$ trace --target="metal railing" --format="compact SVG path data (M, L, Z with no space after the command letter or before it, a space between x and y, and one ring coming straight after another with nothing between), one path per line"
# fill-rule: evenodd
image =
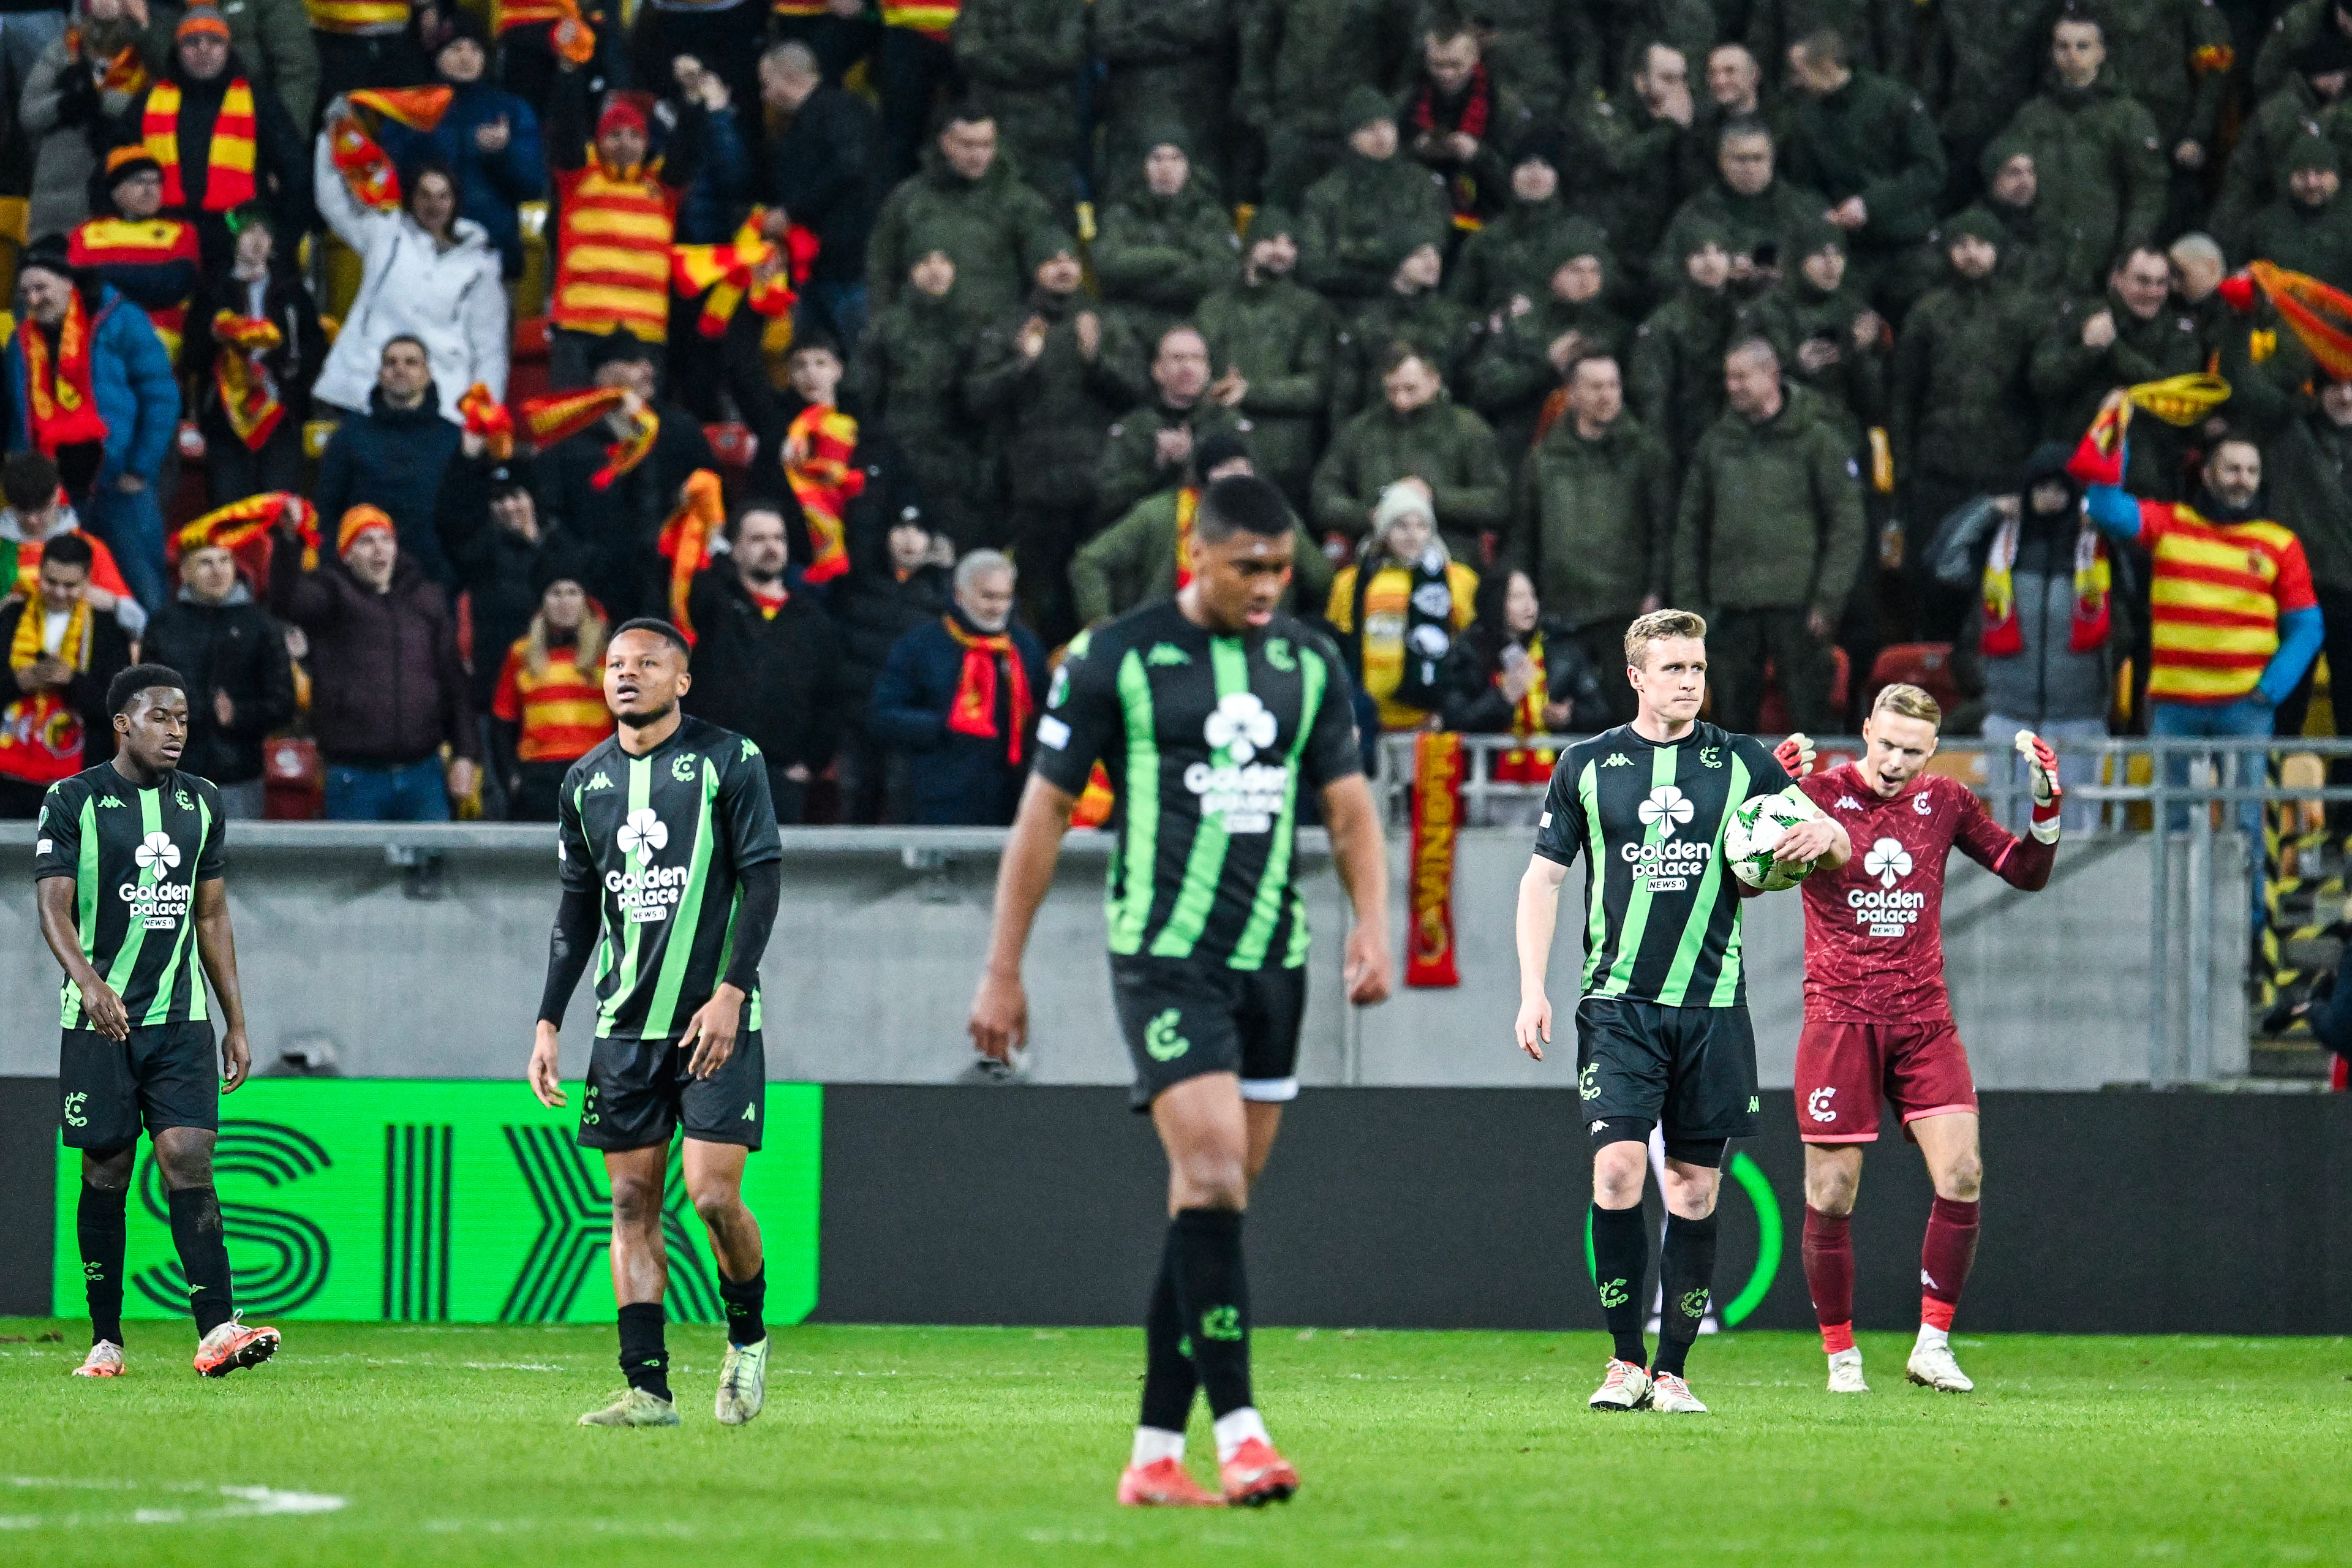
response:
M2352 738L2258 737L2245 738L2110 737L2093 742L2051 741L2063 766L2088 757L2092 780L2066 784L2069 804L2095 807L2091 834L2140 834L2150 839L2149 1081L2159 1089L2216 1080L2212 1051L2217 925L2217 837L2242 836L2241 813L2300 803L2352 804L2352 785L2282 784L2277 764L2288 756L2315 756L2329 774L2339 762L2352 768ZM1507 734L1462 734L1464 826L1533 824L1530 807L1548 785L1506 782L1494 777L1496 759L1510 750L1562 750L1583 737L1541 736L1521 741ZM1934 768L1969 785L2004 823L2021 828L2029 785L2010 748L1969 736L1942 742ZM1382 736L1375 785L1391 828L1409 827L1415 734ZM2242 846L2252 896L2248 928L2261 921L2265 849L2258 829ZM1864 752L1859 738L1817 739L1820 766L1833 766ZM2172 976L2181 974L2181 1016L2175 1018ZM2084 831L2070 819L2069 835Z

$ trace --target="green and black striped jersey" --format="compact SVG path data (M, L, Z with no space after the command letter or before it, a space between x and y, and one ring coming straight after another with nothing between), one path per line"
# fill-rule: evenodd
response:
M75 883L79 945L94 968L121 998L133 1028L209 1020L209 1005L194 936L196 884L224 877L225 817L215 784L188 773L167 772L154 787L141 788L108 762L52 784L42 805L36 847L34 879L69 879ZM69 1029L89 1028L78 986L68 978L61 989L61 1025Z
M600 1037L654 1040L673 1039L715 991L730 961L741 869L782 858L782 849L763 755L744 737L689 716L664 743L641 757L627 753L614 736L577 760L567 773L559 799L559 851L563 886L569 892L601 888L602 935L593 967ZM761 1027L761 1003L756 989L747 1002L745 1026Z
M1702 721L1675 743L1653 743L1626 724L1571 746L1558 762L1537 834L1535 854L1567 867L1586 853L1588 921L1581 995L1622 997L1670 1006L1725 1007L1745 1005L1740 902L1736 880L1723 866L1723 837L1732 808L1750 797L1784 789L1790 782L1767 746Z
M1302 965L1309 942L1305 909L1292 884L1298 794L1362 772L1347 673L1328 638L1286 615L1244 636L1213 636L1164 599L1080 636L1055 675L1037 736L1038 774L1072 795L1082 791L1096 760L1103 761L1118 796L1107 908L1112 953L1192 959L1241 970Z

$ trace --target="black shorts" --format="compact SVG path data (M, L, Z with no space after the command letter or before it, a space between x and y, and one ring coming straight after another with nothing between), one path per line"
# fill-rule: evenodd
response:
M1188 960L1113 954L1110 960L1114 1006L1137 1073L1131 1105L1140 1113L1160 1092L1188 1079L1223 1071L1238 1074L1244 1100L1275 1104L1295 1099L1298 1090L1296 1065L1306 998L1305 967L1244 971Z
M1618 997L1586 997L1577 1006L1579 1086L1585 1122L1617 1117L1641 1118L1661 1127L1669 1142L1751 1137L1758 1110L1756 1060L1751 1024L1746 1007L1671 1007Z
M760 1030L746 1027L739 1032L734 1051L725 1065L705 1080L691 1079L687 1070L692 1054L675 1039L648 1040L598 1037L593 1047L576 1142L584 1147L614 1151L667 1145L681 1125L688 1139L760 1149L764 1123L764 1058Z
M142 1123L150 1135L170 1127L191 1127L217 1131L219 1121L220 1064L213 1025L207 1021L131 1028L126 1041L119 1044L95 1030L69 1029L62 1031L59 1081L62 1141L67 1147L96 1151L116 1150L136 1143Z

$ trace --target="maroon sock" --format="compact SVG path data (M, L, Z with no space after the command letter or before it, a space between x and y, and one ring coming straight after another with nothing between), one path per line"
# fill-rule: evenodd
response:
M1922 1250L1922 1323L1948 1331L1977 1249L1979 1228L1979 1204L1975 1201L1959 1201L1935 1197Z
M1854 1268L1849 1232L1850 1216L1827 1215L1807 1205L1802 1239L1803 1264L1810 1292L1821 1325L1825 1352L1833 1353L1853 1347L1852 1321Z

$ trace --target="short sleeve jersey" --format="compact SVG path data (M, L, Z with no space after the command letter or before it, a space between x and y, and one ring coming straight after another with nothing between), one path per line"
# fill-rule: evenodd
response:
M166 773L154 787L138 787L109 762L55 783L44 797L36 845L34 879L69 879L75 883L77 928L81 952L123 1003L131 1027L207 1021L211 1014L194 940L195 886L225 876L225 817L216 786L185 772ZM60 1023L68 1029L89 1028L79 989L68 978L60 988Z
M751 740L699 720L688 717L667 741L644 756L633 756L610 738L582 757L567 772L559 800L559 858L566 890L601 889L602 937L593 966L599 1037L656 1040L674 1038L715 991L731 960L741 871L782 856L763 755ZM756 989L747 1004L747 1027L761 1027L761 1007Z
M1804 1001L1808 1019L1892 1025L1950 1019L1939 921L1948 852L1956 847L1995 872L2020 846L1963 784L1936 774L1920 774L1891 799L1882 799L1850 763L1807 778L1799 787L1848 832L1854 852L1843 868L1815 870L1801 884L1806 913Z
M1112 827L1118 837L1106 894L1109 948L1114 954L1189 959L1241 970L1302 965L1309 945L1306 910L1292 881L1300 788L1316 789L1362 771L1347 673L1328 639L1287 616L1243 636L1211 635L1166 599L1081 635L1056 672L1038 730L1037 773L1069 794L1082 791L1096 760L1104 763L1118 798Z
M1669 1006L1727 1007L1745 1005L1738 889L1722 865L1723 836L1732 809L1748 798L1783 789L1791 782L1762 742L1701 721L1676 742L1654 743L1625 724L1570 746L1555 769L1537 834L1535 854L1567 867L1586 854L1588 921L1581 995L1627 998Z

